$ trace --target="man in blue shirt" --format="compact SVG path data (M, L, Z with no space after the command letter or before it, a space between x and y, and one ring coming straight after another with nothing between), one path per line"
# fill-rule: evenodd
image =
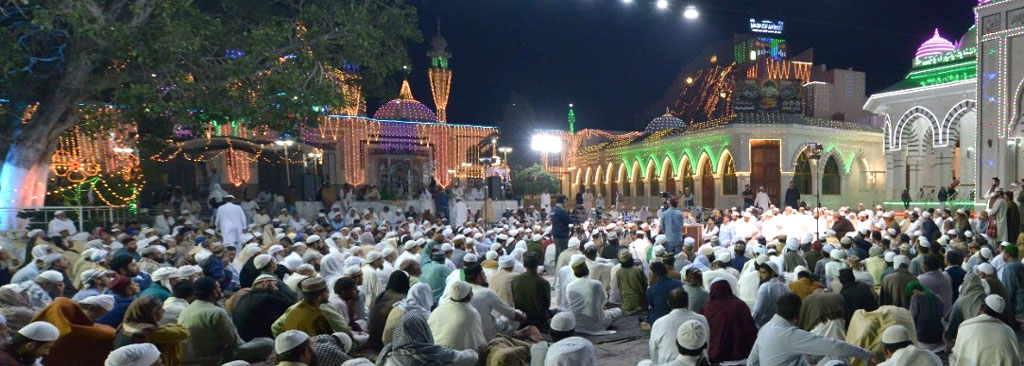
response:
M668 301L671 291L682 287L682 282L668 277L667 267L664 263L655 261L651 263L650 268L655 280L646 291L646 296L650 309L647 316L647 323L652 324L659 318L667 314L672 310Z
M683 232L684 218L682 213L677 209L678 203L678 199L673 197L669 199L669 207L661 213L659 218L661 226L666 237L666 241L665 248L667 253L676 254L682 250L683 238L682 234Z
M566 200L565 196L559 196L556 201L556 204L552 211L551 220L552 224L551 235L556 246L556 258L567 248L570 232L568 225L577 223L579 221L574 217L569 215L564 206Z

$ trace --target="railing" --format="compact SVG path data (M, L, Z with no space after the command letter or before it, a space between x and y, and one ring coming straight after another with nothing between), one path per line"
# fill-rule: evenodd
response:
M101 225L108 223L114 223L125 224L129 218L134 218L136 215L130 213L128 207L88 206L44 206L40 207L0 207L0 213L27 217L28 222L20 222L23 218L19 217L18 229L5 231L4 233L21 232L23 228L32 227L46 227L57 211L64 211L71 220L76 221L78 229L82 231L87 230L86 223L97 223Z

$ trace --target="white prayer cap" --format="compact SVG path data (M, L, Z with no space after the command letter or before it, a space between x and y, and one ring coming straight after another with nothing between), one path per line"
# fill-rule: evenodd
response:
M221 365L222 366L250 366L250 363L243 360L236 360L234 361L228 362Z
M684 246L693 246L695 243L695 239L692 237L686 237L684 240Z
M352 349L353 341L351 337L347 334L343 332L337 332L332 334L333 337L339 341L341 348L344 353L348 353Z
M210 257L213 253L206 249L202 249L197 253L194 255L195 259L197 263L201 263Z
M188 266L183 266L178 269L179 275L182 278L187 278L199 273L203 272L200 266L193 265L186 265Z
M276 245L273 245L269 248L268 249L266 254L270 255L274 255L276 253L284 250L283 246L279 244L274 244Z
M215 235L215 231L212 229L206 229L205 231L204 229L204 233L210 235Z
M896 255L893 259L893 263L895 268L899 268L902 265L909 265L910 261L910 260L907 256L903 255Z
M573 237L568 240L568 244L567 247L569 248L573 248L577 249L579 248L581 243L579 239L577 237Z
M796 267L795 266L793 273L798 274L801 272L806 272L810 273L810 272L807 267L801 265Z
M984 259L991 259L993 256L992 250L987 247L983 247L979 252Z
M929 240L925 237L922 236L918 238L919 240L919 245L922 247L926 248L930 248L931 246L931 244Z
M785 248L790 251L795 251L799 249L799 240L794 236L789 236L786 241Z
M48 267L54 263L55 262L63 258L63 255L59 253L51 253L42 258L42 259L44 263L44 268Z
M778 264L774 261L769 261L764 264L767 266L772 270L775 275L777 275L781 274L781 272Z
M993 310L997 313L1002 314L1005 307L1005 301L1000 295L992 294L985 297L985 302L986 306Z
M156 270L151 274L152 280L158 282L165 279L178 278L178 272L176 268L172 267L161 267Z
M55 326L48 322L42 321L35 321L21 328L18 333L31 340L39 342L49 342L56 341L60 336L59 331Z
M696 320L690 320L684 323L676 330L676 341L679 346L689 350L697 350L702 348L706 343L708 339L708 331L703 324Z
M715 255L715 261L723 263L727 263L731 262L732 258L731 253L727 250L719 250Z
M341 366L374 366L374 363L365 358L354 358L356 359L351 359L341 364Z
M655 256L659 256L665 253L666 251L664 246L662 245L655 245L652 250L652 254Z
M844 256L844 251L840 250L833 249L829 254L831 259L837 260L841 260Z
M452 229L449 227L450 228L446 228L442 231L442 235L445 237L451 237L453 234L454 233Z
M346 258L344 262L345 267L346 266L361 266L363 262L362 258L355 256L351 256L347 258Z
M895 256L896 258L896 253L891 251L887 251L886 253L885 251L884 258L885 262L892 263L893 263Z
M451 240L456 241L458 241L463 240L463 242L466 238L466 236L461 234L457 235Z
M404 244L402 248L403 250L408 251L412 249L412 248L416 246L416 242L413 240L407 240Z
M283 259L282 263L288 270L293 271L297 270L299 265L303 264L301 257L294 255L289 255Z
M916 237L922 236L922 232L921 230L917 230L913 232L912 235Z
M829 229L831 230L827 230L826 234L829 236L835 236L837 235L836 231Z
M393 247L389 246L382 251L381 252L381 253L383 257L387 257L389 256L395 252L395 250Z
M844 237L840 239L840 243L843 244L852 244L852 239L848 236L844 236Z
M531 239L531 241L541 241L543 238L541 234L534 234Z
M889 228L888 230L887 228L887 233L891 236L895 236L899 233L898 232L895 228Z
M94 280L102 276L105 272L105 270L99 269L89 269L84 271L80 275L80 279L83 284L86 284L86 286Z
M257 270L262 269L268 265L272 259L272 256L268 254L260 254L255 257L253 261L254 266Z
M563 332L567 332L575 329L576 325L575 319L574 315L570 312L559 312L552 317L550 327L553 330Z
M42 279L48 282L53 283L63 283L63 276L60 272L52 270L48 270L41 273L37 276L38 279Z
M491 245L489 249L496 252L502 248L501 244L497 243L495 243Z
M320 236L315 234L307 237L305 241L306 243L311 244L321 240Z
M453 281L449 287L450 295L450 299L454 301L459 301L464 299L472 292L472 288L468 283L460 281Z
M360 268L358 266L354 265L349 265L351 266L346 266L344 269L343 275L347 277L349 277L361 272Z
M982 263L976 266L976 271L979 272L985 273L985 274L990 276L995 274L995 272L994 268L991 264L987 263Z
M287 235L282 232L279 232L275 234L275 240L280 240L286 237Z
M380 252L375 250L371 250L367 255L366 260L367 263L372 262L382 258L383 254Z
M571 266L575 266L582 263L585 263L586 259L585 255L579 254L575 254L570 257L569 265Z
M658 245L663 244L667 241L667 237L663 234L660 234L655 237L655 244Z
M98 306L108 311L112 310L114 305L115 299L113 295L93 295L95 296L90 296L83 299L78 302L81 305L91 305Z
M127 345L118 348L109 354L104 364L106 366L149 366L155 363L159 358L161 354L157 347L153 344L149 343Z
M466 262L475 263L479 261L479 259L477 255L473 253L466 253L463 257L463 262Z
M972 231L965 231L964 235L965 235L966 238L972 238L973 236L973 235Z
M440 250L443 252L450 252L454 249L452 245L448 243L445 243L441 245Z
M906 327L899 325L892 325L886 328L882 334L881 341L884 344L892 345L910 341L911 339L910 334Z
M931 217L931 213L927 211L926 211L921 214L921 216L924 218L929 218Z
M498 256L497 252L493 250L489 250L485 255L485 258L488 260L495 260Z
M310 337L304 332L297 330L289 330L278 335L274 342L274 350L279 355L289 351L305 343Z
M499 269L500 268L513 268L515 263L515 259L508 255L504 255L506 256L501 256L498 260Z

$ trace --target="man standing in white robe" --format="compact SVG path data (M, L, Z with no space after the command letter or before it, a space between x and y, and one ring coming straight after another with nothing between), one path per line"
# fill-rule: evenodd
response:
M768 211L771 205L769 196L767 194L763 186L758 188L758 192L756 196L754 204L764 212Z
M78 231L73 221L69 219L64 211L59 210L54 212L55 216L48 224L47 233L47 237L60 237L62 231L67 231L69 236L77 233Z
M246 217L241 207L233 202L234 195L226 195L224 198L224 204L220 206L216 212L215 221L215 226L219 229L221 237L225 246L230 247L237 247L241 242L241 237L243 232L247 226Z
M542 192L540 199L541 204L540 202L541 209L545 211L546 213L550 213L551 205L551 196L549 193L545 192L543 194Z
M1006 202L1003 189L1002 187L997 187L995 193L994 200L987 212L991 220L995 222L997 228L996 241L1007 241L1006 209ZM1011 238L1015 241L1017 238Z
M568 284L566 288L566 296L569 303L569 307L575 318L577 326L576 331L585 334L605 334L608 327L622 316L622 308L616 308L604 310L604 306L607 302L607 296L602 285L599 281L588 278L589 271L586 265L585 258L574 257L569 266L573 271L577 279Z
M451 214L454 220L450 223L454 226L460 226L464 224L468 219L468 205L460 198L458 198L453 208L454 212Z

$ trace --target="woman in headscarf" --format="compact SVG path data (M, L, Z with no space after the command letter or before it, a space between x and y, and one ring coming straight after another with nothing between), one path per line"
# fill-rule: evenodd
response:
M190 336L187 329L177 324L157 325L164 312L162 303L159 299L149 296L142 296L132 302L125 313L125 317L115 336L114 345L115 349L131 344L148 343L154 344L160 350L160 358L164 366L175 366L180 365L182 356L182 343Z
M320 259L320 269L319 274L325 281L328 288L333 290L334 282L338 279L344 277L344 261L339 254L330 253L324 256Z
M382 351L378 365L389 366L431 366L438 365L468 366L476 364L478 356L474 350L457 351L434 344L434 340L424 313L420 311L407 311L401 318L395 329L393 342L389 343Z
M417 283L410 288L405 299L399 301L394 304L392 309L387 317L383 330L382 343L385 344L391 343L394 330L399 321L406 313L415 312L420 314L424 320L425 325L430 314L430 310L433 305L433 298L430 286L425 283Z
M368 328L369 338L365 347L369 348L378 353L384 345L382 338L386 322L389 315L392 311L396 302L400 301L406 297L410 289L409 278L403 271L394 271L390 276L384 292L377 297L370 312Z
M712 363L721 363L731 361L739 361L747 358L757 337L757 330L749 308L745 302L734 295L728 282L724 280L715 280L710 285L710 294L709 299L701 311L708 321L709 329L708 348L707 353Z
M916 280L912 280L906 287L907 296L911 298L909 309L914 320L916 333L920 348L929 350L934 349L941 349L942 345L942 333L943 329L942 320L942 313L943 305L942 300Z
M945 317L946 328L944 334L946 342L951 347L956 338L959 326L964 320L972 318L978 315L978 311L984 303L984 299L987 295L985 288L985 281L973 273L968 273L965 277L960 289L960 295Z
M94 323L76 303L67 298L57 297L31 321L46 321L58 328L60 335L48 355L43 357L43 365L102 365L107 356L111 352L116 330L104 324Z
M38 313L38 309L34 308L31 304L23 288L16 284L11 284L0 287L0 314L6 318L6 326L10 329L15 331L30 323L32 318Z

